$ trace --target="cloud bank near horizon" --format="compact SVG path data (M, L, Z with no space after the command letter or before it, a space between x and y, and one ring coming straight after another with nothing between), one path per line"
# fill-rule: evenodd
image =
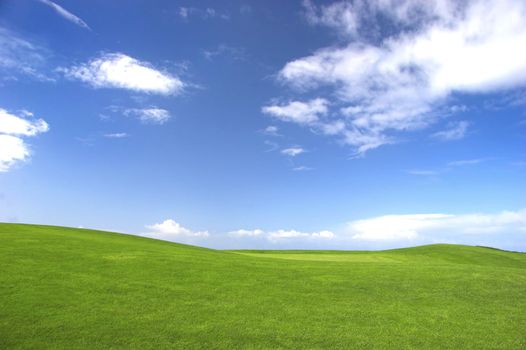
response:
M171 219L166 220L159 224L147 225L150 230L145 236L176 242L195 244L214 248L295 249L382 249L438 243L450 243L492 246L507 249L506 238L515 238L511 242L521 237L526 238L526 208L518 210L486 213L447 214L443 213L387 215L363 219L354 220L339 226L337 230L324 230L309 232L293 229L264 230L260 228L252 229L243 228L224 233L211 233L207 231L195 231L188 229ZM526 243L521 249L526 250Z

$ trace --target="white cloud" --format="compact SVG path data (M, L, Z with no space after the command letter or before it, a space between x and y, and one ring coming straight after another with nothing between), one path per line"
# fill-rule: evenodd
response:
M105 134L104 137L109 138L125 138L129 136L127 133L121 132L123 133L115 133Z
M49 127L47 123L43 119L39 119L31 121L15 115L9 113L5 110L0 108L0 134L8 134L26 136L31 136L48 131ZM26 111L22 111L21 113L24 117L26 116L31 117L33 113L29 113Z
M208 237L209 235L208 231L193 231L189 229L184 227L175 221L171 219L167 219L162 222L151 225L147 225L146 228L150 230L149 232L144 234L145 236L153 238L171 241L176 241L182 238L199 238Z
M339 106L339 113L331 115L346 126L331 134L338 136L359 154L394 141L394 133L425 128L440 119L440 106L448 103L448 98L455 92L474 94L501 91L526 85L526 16L526 3L521 0L472 0L465 2L442 0L429 1L413 0L398 1L390 0L357 1L351 2L337 2L330 5L318 7L309 2L305 3L307 20L311 23L335 28L347 42L344 46L323 48L311 55L288 62L278 74L280 81L301 91L314 90L319 95L321 91L328 91L331 106ZM278 106L263 107L263 112L291 121L297 121L294 114ZM467 126L461 122L457 131L442 136L449 139L461 138ZM319 121L317 113L302 123L318 123L321 129L325 121Z
M138 117L141 122L146 123L160 124L161 125L168 121L171 117L170 112L164 109L159 108L155 107L147 108L139 109L135 108L129 109L125 109L123 113L127 116L134 116Z
M28 160L31 153L29 147L22 137L31 137L41 133L47 132L49 128L48 124L43 119L35 119L31 120L27 119L33 117L32 113L24 110L20 112L18 116L0 108L0 172L5 172L11 169L16 163Z
M350 222L347 226L347 232L354 240L375 241L398 241L431 238L446 234L454 234L458 237L462 235L476 235L492 233L526 232L526 209L515 211L505 211L494 214L467 214L461 215L437 214L388 215Z
M9 135L0 134L0 172L6 172L16 163L20 161L24 161L28 158L30 154L29 150L27 146L21 138Z
M524 249L521 239L526 237L526 208L514 211L505 211L494 213L452 214L439 213L423 214L387 215L352 221L343 226L337 231L324 230L316 231L303 231L291 229L266 230L260 229L240 229L221 234L210 235L208 231L195 231L184 227L170 218L160 223L146 226L149 231L141 235L164 240L182 242L226 249L237 247L251 248L264 247L271 248L276 245L293 249L300 247L315 249L368 249L389 248L436 243L451 242L512 248L514 246ZM520 244L516 245L517 239Z
M104 54L100 57L83 64L69 68L64 68L60 69L68 78L82 81L96 88L119 88L142 92L169 95L181 93L186 85L179 78L166 72L163 72L153 67L150 63L141 61L121 53L112 53L110 54Z
M262 112L273 116L281 120L301 124L310 124L319 120L319 116L327 114L328 110L328 101L321 98L317 98L307 102L295 101L290 102L287 104L265 106L262 108Z
M78 17L57 4L49 0L38 0L42 3L52 8L61 16L67 20L81 27L86 29L91 30L91 29L83 20Z
M314 232L305 232L294 230L286 230L282 229L273 231L266 231L259 229L252 230L240 229L238 230L229 232L228 236L236 239L251 238L264 239L271 243L275 243L287 241L295 241L299 242L317 240L330 240L336 237L332 231L325 230Z
M465 135L470 124L466 121L460 121L456 122L448 123L448 129L440 131L431 135L435 138L445 141L458 140L464 138Z
M280 230L269 232L267 235L267 239L272 242L276 242L285 239L333 239L335 236L333 232L326 230L321 231L317 232L308 233L294 230L284 230L280 229Z
M305 152L305 151L303 148L299 147L292 147L290 148L284 149L280 152L283 154L289 156L294 157Z
M238 230L229 232L228 235L231 237L256 237L260 236L264 234L264 231L260 229L248 230L244 229L240 229Z

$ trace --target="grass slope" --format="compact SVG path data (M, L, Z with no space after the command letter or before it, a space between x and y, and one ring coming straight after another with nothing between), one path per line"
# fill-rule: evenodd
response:
M280 349L526 349L526 254L507 252L487 248L450 245L436 245L377 252L290 251L217 251L137 237L89 230L34 225L0 224L0 349L109 349L130 348L151 349L172 348L191 349Z

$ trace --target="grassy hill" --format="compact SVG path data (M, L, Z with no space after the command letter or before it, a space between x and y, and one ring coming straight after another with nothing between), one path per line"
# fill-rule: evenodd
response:
M218 251L114 233L58 227L11 224L0 224L0 349L174 349L237 349L517 349L526 349L526 255L486 248L452 245L436 245L376 252L299 251Z

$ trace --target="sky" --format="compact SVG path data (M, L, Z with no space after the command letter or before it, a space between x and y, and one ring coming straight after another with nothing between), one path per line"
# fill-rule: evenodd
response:
M472 244L526 252L526 3L522 0L474 0L234 1L145 1L65 0L0 0L0 221L43 224L102 229L215 248L304 249L383 249L437 243Z

